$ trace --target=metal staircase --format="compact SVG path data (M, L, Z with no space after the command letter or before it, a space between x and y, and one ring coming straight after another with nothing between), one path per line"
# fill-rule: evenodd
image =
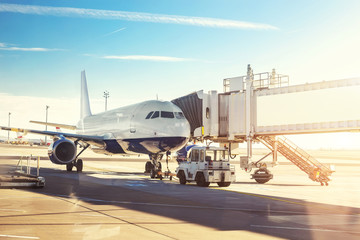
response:
M273 151L277 148L277 151L281 153L285 157L298 167L303 171L308 174L309 178L314 181L319 182L323 185L328 185L328 183L331 179L329 178L333 171L328 167L321 163L283 136L257 136L257 139L264 144L268 148Z

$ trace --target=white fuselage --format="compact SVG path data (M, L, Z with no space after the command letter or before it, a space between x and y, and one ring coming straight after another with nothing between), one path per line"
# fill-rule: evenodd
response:
M105 145L96 151L112 154L121 153L131 154L132 153L154 154L163 153L169 151L176 151L181 148L187 143L190 136L190 127L180 108L170 102L159 101L155 100L151 100L140 103L85 117L78 123L78 134L104 136Z

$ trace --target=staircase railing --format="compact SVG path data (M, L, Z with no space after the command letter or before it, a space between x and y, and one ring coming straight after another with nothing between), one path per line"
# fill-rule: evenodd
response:
M297 166L303 171L308 174L309 178L314 181L319 182L322 184L324 183L327 185L330 180L330 176L333 171L328 167L317 160L302 149L297 146L288 139L283 136L258 136L257 139L263 143L267 147L274 152L275 147L275 143L277 143L277 151L279 152L290 161Z

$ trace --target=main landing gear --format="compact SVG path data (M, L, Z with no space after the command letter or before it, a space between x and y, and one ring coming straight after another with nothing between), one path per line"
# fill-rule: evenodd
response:
M153 155L149 155L150 159L150 161L147 161L145 165L145 169L144 173L150 173L150 177L153 178L159 178L161 181L163 177L162 174L162 166L160 160L162 159L163 155L161 154L155 154Z
M82 172L83 168L83 160L78 158L90 145L91 144L81 145L76 141L74 142L76 146L79 144L79 146L83 148L80 152L75 158L73 161L67 164L66 165L66 170L69 172L71 172L74 166L75 168L76 166L76 170L78 173Z

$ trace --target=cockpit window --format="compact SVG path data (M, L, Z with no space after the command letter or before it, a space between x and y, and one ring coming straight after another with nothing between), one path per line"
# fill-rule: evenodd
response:
M172 118L180 119L184 119L185 117L182 112L178 112L160 111L152 111L148 113L145 119L153 119L161 117L162 118L169 118L174 119Z
M159 116L159 111L155 111L151 118L152 119L160 117Z
M154 112L155 111L151 111L146 117L146 119L149 119Z
M161 118L174 118L174 113L172 112L165 111L161 111Z
M184 119L185 118L182 112L175 112L175 117L178 119Z

